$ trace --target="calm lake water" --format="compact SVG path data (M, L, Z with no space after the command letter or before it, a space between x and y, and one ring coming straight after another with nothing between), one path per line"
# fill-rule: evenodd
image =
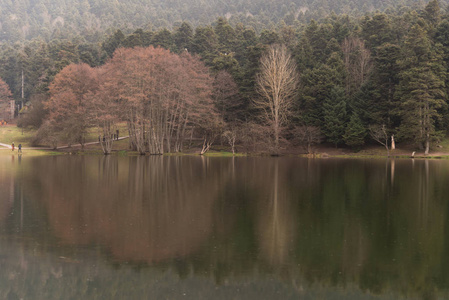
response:
M62 156L52 157L0 156L0 299L399 299L449 299L449 161L399 160L265 158L143 157Z

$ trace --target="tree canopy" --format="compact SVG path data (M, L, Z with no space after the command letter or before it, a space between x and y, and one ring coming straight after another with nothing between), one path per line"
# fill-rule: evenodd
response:
M183 140L187 134L201 136L206 146L226 131L226 138L241 144L247 149L255 149L267 135L278 136L273 140L296 141L324 141L337 146L354 145L355 136L363 136L363 142L370 142L370 136L365 136L369 128L384 128L386 135L395 135L397 142L411 143L427 152L436 145L449 128L449 112L447 104L449 55L447 38L449 34L449 14L442 9L443 3L432 1L425 5L366 13L362 16L332 13L316 20L306 20L304 12L294 16L295 21L280 20L276 23L260 16L267 23L236 22L232 16L222 16L208 23L171 22L161 26L134 28L132 24L121 29L90 35L62 35L12 43L8 40L0 45L0 75L18 102L30 100L47 103L48 118L55 119L59 98L66 92L65 102L72 98L104 110L103 118L89 119L107 132L113 132L113 122L126 120L143 127L130 130L142 134L150 128L158 133L150 140L132 140L133 148L142 142L149 152L181 151ZM261 106L254 105L261 97L261 76L267 72L262 57L275 45L280 45L290 53L292 65L301 75L297 84L290 88L281 88L280 94L292 88L288 103L288 122L279 122L277 126L283 130L270 131L273 120L260 118ZM70 91L70 87L80 86L76 82L59 84L62 76L74 75L75 66L96 71L91 83L97 82L96 86L85 93ZM104 13L93 1L84 2L91 11L100 14ZM127 103L126 108L120 107L119 112L129 114L127 118L114 113L115 105ZM103 123L106 114L112 123ZM259 7L276 9L261 3ZM46 117L41 105L39 114ZM32 121L37 125L50 123ZM151 121L165 120L157 124Z

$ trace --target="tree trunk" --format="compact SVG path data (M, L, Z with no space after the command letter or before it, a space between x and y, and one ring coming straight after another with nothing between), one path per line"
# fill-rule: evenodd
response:
M209 141L208 143L206 137L204 140L202 149L200 155L202 155L206 153L210 148L211 144Z
M275 153L273 154L278 154L279 150L279 126L277 122L278 122L276 119L275 123L276 122L274 130L275 136L275 146L274 151Z
M425 144L425 155L428 155L430 150L430 147L429 134L427 134Z

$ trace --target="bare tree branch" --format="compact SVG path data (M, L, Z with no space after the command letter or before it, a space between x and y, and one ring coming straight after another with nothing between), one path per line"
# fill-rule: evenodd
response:
M260 64L260 72L256 78L257 90L261 97L253 99L253 103L254 107L262 112L262 118L265 123L271 126L273 132L275 148L276 153L279 149L279 143L282 126L288 123L289 116L289 112L292 106L294 98L296 94L299 80L299 75L294 61L290 53L285 45L271 45L265 54L261 57Z

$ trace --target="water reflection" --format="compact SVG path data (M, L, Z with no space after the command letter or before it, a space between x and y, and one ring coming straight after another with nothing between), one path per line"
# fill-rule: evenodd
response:
M173 284L169 291L180 291L175 287L182 283L193 299L198 299L198 291L233 286L226 298L253 299L279 298L316 297L369 298L374 294L382 299L407 298L429 299L448 296L449 282L449 245L448 196L449 162L418 160L312 160L291 158L127 157L113 157L66 156L16 159L0 157L0 224L1 228L0 263L5 272L0 276L0 285L8 287L6 295L28 296L19 286L33 284L34 292L52 297L49 282L69 288L66 297L86 296L121 299L137 284L143 287L152 279L152 289L141 288L134 297L159 297L184 298L181 294L167 292L155 278L164 278ZM87 288L93 281L101 288L94 293ZM119 283L120 288L113 293L103 291ZM127 263L144 272L124 268ZM261 292L267 285L273 293Z
M257 228L258 242L261 257L271 265L276 266L286 264L293 249L296 227L299 220L295 218L292 208L292 204L290 200L288 181L285 177L287 174L279 170L280 159L274 159L265 165L265 169L254 172L261 175L257 180L257 185L252 188L260 192L261 196L257 204ZM280 166L285 168L287 166Z
M100 244L106 246L114 259L128 261L152 263L185 256L196 251L211 233L213 220L213 207L219 187L220 169L209 170L204 163L197 164L192 161L178 158L162 159L158 157L136 157L120 160L108 156L100 158L76 157L61 163L61 157L49 161L41 160L35 161L34 169L39 170L43 169L52 170L44 177L40 177L42 190L39 197L46 206L48 220L56 235L62 243L75 245L84 244Z
M10 214L11 210L14 200L14 178L11 174L11 166L0 168L0 190L2 194L2 199L0 202L0 225L4 225L9 214Z

